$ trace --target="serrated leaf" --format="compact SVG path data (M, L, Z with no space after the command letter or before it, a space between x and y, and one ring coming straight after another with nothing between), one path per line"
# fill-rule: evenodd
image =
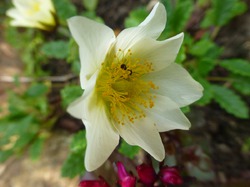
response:
M44 146L45 138L43 137L39 137L36 139L35 140L29 148L29 154L32 160L33 159L38 159L42 152L43 144Z
M77 15L76 7L74 6L70 0L53 0L56 11L56 15L58 16L60 23L66 24L66 20L71 17Z
M68 42L61 40L57 40L59 41L52 41L44 44L41 49L42 53L44 53L47 57L59 59L64 59L68 56L69 50L69 46Z
M128 144L123 140L121 143L121 144L118 150L120 153L132 159L134 158L137 153L138 155L138 153L140 149L140 147L136 146L132 146Z
M236 75L233 77L233 81L232 85L236 90L245 95L250 95L250 79L249 77L237 76Z
M98 2L98 0L83 0L83 4L85 8L89 11L94 11L96 9Z
M125 23L124 23L126 28L131 27L137 26L146 18L149 13L146 9L146 7L140 7L136 9L131 11L129 14L129 16L125 19Z
M76 134L73 136L70 146L71 151L74 152L81 152L85 150L86 148L86 144L87 146L85 135L85 131L81 130L83 131L80 131Z
M229 113L232 114L237 117L242 118L247 118L249 117L249 113L248 108L244 101L235 93L231 90L225 87L220 86L216 85L212 85L211 87L213 91L215 101L225 110Z
M205 57L211 52L209 51L213 49L213 48L218 49L218 48L214 42L208 38L202 38L202 39L193 44L189 50L189 53L195 56L201 57Z
M204 77L208 75L211 70L213 70L216 64L216 60L215 59L203 58L202 59L198 59L197 68L198 71L200 75L202 75Z
M84 163L84 157L86 146L86 144L85 131L79 131L78 133L73 136L70 146L70 153L68 156L68 157L64 163L61 170L61 175L64 177L68 177L72 178L78 175L82 175L85 170Z
M63 177L67 177L72 178L78 175L79 175L83 174L85 170L84 163L84 152L75 152L71 153L63 164L61 171L61 176Z
M27 97L38 97L45 94L48 90L48 87L45 85L41 83L36 83L29 87L25 94L26 94Z
M207 81L205 79L199 78L198 81L202 85L204 89L202 98L200 99L196 102L198 105L202 105L202 106L206 105L210 103L214 96L213 91L211 87L211 84Z
M83 94L83 91L80 86L73 85L69 85L67 86L66 86L62 89L60 93L61 93L62 100L62 104L65 108L67 106Z
M240 59L231 59L227 60L224 60L219 63L219 65L232 72L236 74L240 74L241 75L250 77L250 62L246 60Z
M206 12L205 18L202 23L202 27L217 26L223 26L227 24L232 18L243 13L245 10L246 12L247 7L245 3L239 0L212 0L212 5L211 9Z
M194 7L194 2L191 0L187 1L179 0L175 6L174 5L174 10L171 15L169 15L167 28L168 27L172 28L170 29L172 30L176 32L174 33L178 33L183 31L190 17Z

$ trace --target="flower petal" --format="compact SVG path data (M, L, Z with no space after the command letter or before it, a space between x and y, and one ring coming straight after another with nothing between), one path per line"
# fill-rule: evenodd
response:
M126 29L125 29L118 35L117 40L116 47L124 50L129 49L136 43L141 40L145 37L148 37L156 39L160 36L161 32L164 30L166 22L166 11L164 5L160 3L157 3L147 17L139 26Z
M119 143L119 136L112 126L110 120L106 114L105 106L101 101L97 99L94 93L85 99L84 108L84 113L83 122L85 125L86 129L87 147L85 157L85 166L88 171L92 171L96 169L102 165L108 158Z
M139 120L137 120L133 123L129 122L125 123L125 125L119 125L121 124L116 125L116 127L120 135L128 144L133 145L138 145L154 157L156 160L161 161L165 158L165 153L163 145L160 136L154 123L152 120L146 117Z
M159 132L163 132L175 129L181 129L185 130L189 129L191 125L189 121L179 108L178 105L168 98L163 96L157 95L154 101L154 107L150 109L146 110L146 115L150 117L155 123Z
M133 53L133 57L141 59L144 59L153 64L154 71L158 71L168 66L169 64L174 62L181 46L183 39L184 35L185 34L181 33L164 41L157 41L150 38L145 38L134 45L131 49Z
M67 109L67 112L74 117L80 119L82 119L84 115L83 112L84 101L84 97L82 96L81 96L70 104Z
M102 24L98 23L86 18L78 16L68 19L68 24L71 32L76 42L78 43L79 47L81 66L80 79L82 88L84 89L86 83L93 74L100 66L101 63L103 62L107 52L111 44L115 40L115 36L112 30L108 27Z
M161 95L166 96L176 103L179 107L183 107L188 105L194 102L200 98L201 98L202 94L203 88L198 82L194 80L186 70L179 65L175 63L172 63L164 69L160 71L154 72L146 76L145 79L152 81L158 86L159 86L159 89L155 91L156 93Z

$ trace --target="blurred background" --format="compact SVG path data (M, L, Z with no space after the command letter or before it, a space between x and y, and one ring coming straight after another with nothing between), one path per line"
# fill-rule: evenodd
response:
M204 88L204 96L191 106L182 109L193 125L189 131L175 130L161 134L165 147L167 156L163 163L158 163L138 147L132 147L122 141L106 163L99 169L92 173L86 173L83 163L86 144L84 125L78 120L66 113L66 108L71 102L82 94L78 77L80 65L77 45L71 37L66 20L75 15L81 15L109 26L118 34L122 29L136 26L143 21L157 1L149 0L52 0L52 9L46 10L51 21L45 24L35 16L29 21L18 20L19 25L13 25L13 18L5 13L16 6L11 0L1 0L0 5L0 161L0 186L7 187L69 187L78 186L80 179L97 179L100 175L112 186L117 186L117 175L112 162L121 161L125 163L126 169L136 175L135 167L142 163L153 162L154 167L159 169L159 165L177 166L184 181L181 186L207 186L250 187L250 130L249 111L250 97L250 0L162 0L168 15L167 26L158 40L163 40L181 32L185 32L185 38L176 61L188 70L192 77L201 83ZM23 4L27 3L27 11L29 11L29 0L23 0ZM40 11L32 9L34 15ZM138 182L137 186L143 186Z

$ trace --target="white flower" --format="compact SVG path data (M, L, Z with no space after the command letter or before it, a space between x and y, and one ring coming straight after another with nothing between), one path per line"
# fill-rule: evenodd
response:
M73 102L68 108L68 112L75 117L82 119L86 128L87 148L85 158L85 166L88 171L94 170L104 163L118 144L120 135L128 144L139 146L149 153L158 161L162 161L165 156L164 148L159 133L175 129L189 129L190 123L179 108L190 104L199 99L202 95L203 88L190 76L186 70L174 62L180 47L183 40L183 33L180 34L164 41L157 41L157 39L165 27L166 19L166 13L165 8L162 4L158 3L154 7L150 14L139 26L123 30L117 37L109 27L95 22L83 17L73 17L68 20L70 30L75 40L79 45L81 65L81 71L80 76L81 86L84 90L82 97Z
M15 7L8 10L6 14L13 19L10 23L13 26L28 27L32 27L41 29L46 30L51 30L56 24L54 16L55 12L55 10L51 0L12 0L13 3Z

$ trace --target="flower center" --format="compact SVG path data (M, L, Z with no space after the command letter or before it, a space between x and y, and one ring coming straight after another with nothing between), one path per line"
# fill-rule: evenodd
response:
M146 116L144 110L146 108L151 108L155 105L153 99L156 97L152 94L152 90L159 88L151 81L145 81L143 78L145 75L153 71L152 63L142 59L134 58L130 49L125 53L120 49L116 54L112 51L109 52L105 60L102 64L101 70L98 78L96 83L98 95L102 97L106 104L113 119L120 124L126 124L123 122L127 119L134 124L134 120L145 117Z

